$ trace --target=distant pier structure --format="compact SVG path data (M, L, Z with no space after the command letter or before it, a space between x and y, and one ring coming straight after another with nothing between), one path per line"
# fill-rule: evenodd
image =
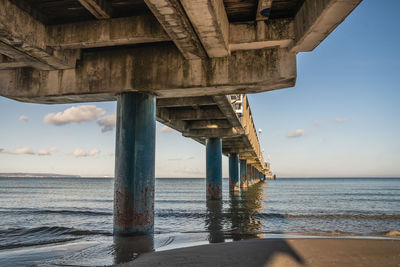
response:
M17 101L51 104L117 100L114 213L114 233L118 235L144 234L153 232L154 218L155 120L175 129L206 146L207 199L222 199L222 154L229 155L230 191L241 189L273 176L263 158L246 94L262 92L295 86L296 77L296 53L311 51L321 42L348 16L362 0L149 0L34 0L0 0L0 95Z

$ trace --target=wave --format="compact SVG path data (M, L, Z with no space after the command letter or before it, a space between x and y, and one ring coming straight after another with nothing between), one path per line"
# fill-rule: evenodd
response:
M260 216L264 218L301 218L322 219L336 219L334 218L343 219L375 219L377 220L400 219L400 215L394 214L369 215L365 214L290 214L268 213L258 213L260 214L255 214L255 216Z
M42 236L46 234L48 235L57 236L67 235L76 236L100 235L112 236L112 232L92 230L85 230L73 228L58 226L42 226L44 227L26 228L11 228L4 230L0 230L0 238L6 237L10 237L23 236L28 237L37 235Z
M0 212L2 213L6 213L18 215L27 215L31 214L38 215L55 214L70 215L74 215L95 216L111 216L114 214L111 212L100 211L82 210L73 210L63 209L59 210L47 209L26 209L10 208L8 209L4 208L0 208Z

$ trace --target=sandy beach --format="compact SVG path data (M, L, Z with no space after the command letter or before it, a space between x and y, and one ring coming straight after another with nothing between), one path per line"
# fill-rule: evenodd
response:
M375 266L400 266L400 240L356 239L334 238L316 238L314 239L257 239L226 243L221 243L176 249L158 252L153 252L141 255L135 261L118 265L119 267L154 266L266 266L320 266L324 267L335 266Z

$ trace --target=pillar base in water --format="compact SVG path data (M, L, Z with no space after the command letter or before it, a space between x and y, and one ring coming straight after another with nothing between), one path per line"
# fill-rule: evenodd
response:
M116 147L115 160L114 203L114 234L119 235L126 235L149 234L153 232L154 226L154 207L155 135L155 121L156 100L155 96L143 93L125 93L118 96L117 101Z

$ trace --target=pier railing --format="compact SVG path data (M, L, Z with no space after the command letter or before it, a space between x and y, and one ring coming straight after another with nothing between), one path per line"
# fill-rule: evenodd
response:
M265 163L261 151L260 144L256 129L254 123L249 103L248 99L246 94L240 94L236 95L231 95L230 97L232 106L238 116L245 131L245 133L257 157L262 169L266 169Z

